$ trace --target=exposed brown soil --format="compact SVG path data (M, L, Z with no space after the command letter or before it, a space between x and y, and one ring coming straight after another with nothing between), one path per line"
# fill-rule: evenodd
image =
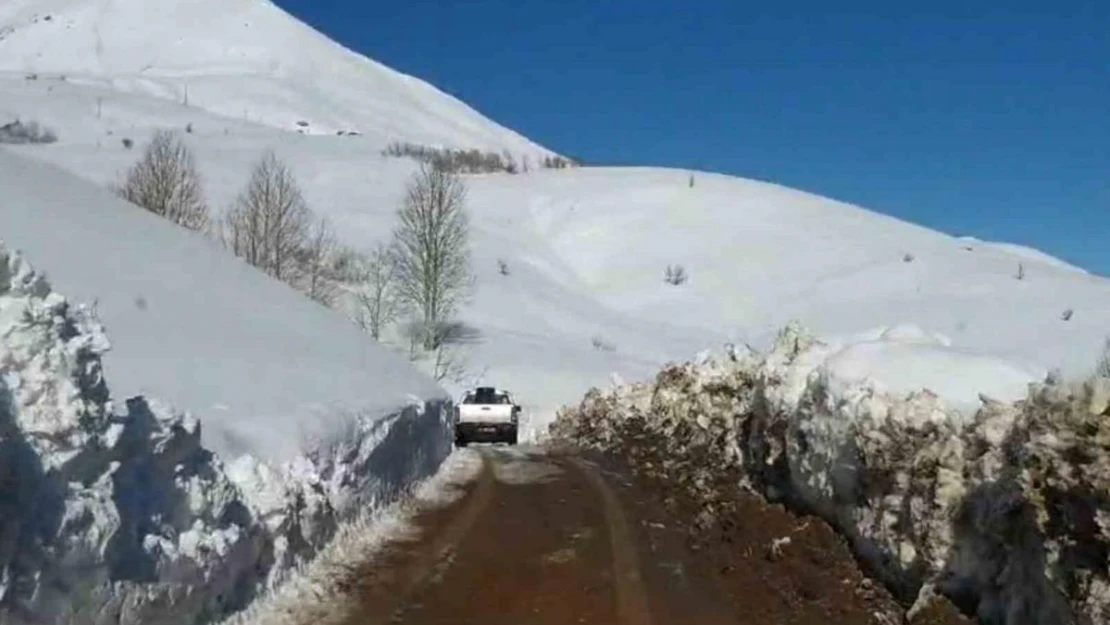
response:
M695 497L688 483L664 469L666 444L645 431L628 427L614 452L603 457L614 473L634 476L638 492L651 493L657 503L654 507L631 502L643 517L654 515L680 521L687 548L698 555L695 562L709 570L737 613L737 623L813 624L828 625L873 623L894 625L906 622L906 608L898 603L882 585L866 576L844 538L820 518L792 511L742 487L742 476L738 470L718 474L709 491L712 495ZM936 597L927 608L915 615L910 625L968 625L972 623L942 597Z
M864 578L842 540L821 521L799 517L737 488L737 506L718 523L692 523L703 508L667 481L639 476L615 458L553 452L547 453L482 448L487 467L464 499L444 509L428 512L417 520L419 534L412 540L391 545L360 572L352 589L361 600L347 624L401 623L410 625L455 624L601 625L848 624L902 624L903 611L882 588ZM941 618L920 624L947 625L966 621Z

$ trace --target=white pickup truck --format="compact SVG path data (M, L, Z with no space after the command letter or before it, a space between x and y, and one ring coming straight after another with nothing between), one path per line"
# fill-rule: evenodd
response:
M512 396L506 391L492 387L477 387L465 393L455 408L454 423L456 446L464 447L471 442L503 442L513 445L517 444L518 436L518 426L521 407L513 401Z

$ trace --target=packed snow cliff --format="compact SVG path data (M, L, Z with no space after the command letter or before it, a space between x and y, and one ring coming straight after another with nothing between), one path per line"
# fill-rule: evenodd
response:
M96 316L87 307L70 305L18 254L0 245L0 623L201 623L240 609L313 557L335 533L339 525L361 510L377 507L404 494L415 481L432 473L450 450L445 408L438 401L412 405L387 418L355 419L345 437L276 468L245 455L227 464L201 445L199 420L142 396L114 402L102 373L101 358L110 345Z
M1109 622L1110 609L1110 380L1097 378L1083 383L1065 383L1048 375L1042 383L1000 361L958 355L920 331L895 328L859 342L839 345L821 341L794 324L783 330L767 355L730 347L723 356L703 355L697 362L667 367L653 382L592 391L579 406L563 411L551 428L556 439L636 456L628 441L647 433L655 443L669 446L666 466L639 466L644 471L677 477L710 503L715 478L739 470L746 484L768 497L820 515L844 533L858 554L908 604L924 605L939 592L984 623L1014 625ZM905 392L909 377L895 365L911 353L919 369L947 370L945 393L964 400L967 390L993 379L992 396L982 395L976 410L959 409L932 389ZM864 372L903 381L896 385L860 375Z

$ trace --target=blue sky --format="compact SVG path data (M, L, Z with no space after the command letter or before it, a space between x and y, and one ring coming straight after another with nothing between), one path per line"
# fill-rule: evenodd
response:
M797 0L793 2L622 0L408 0L396 3L353 0L277 0L281 6L346 45L399 70L419 76L474 106L486 115L557 151L599 164L657 165L709 170L772 181L861 205L948 232L1027 244L1102 273L1110 273L1110 0L929 1L923 2Z

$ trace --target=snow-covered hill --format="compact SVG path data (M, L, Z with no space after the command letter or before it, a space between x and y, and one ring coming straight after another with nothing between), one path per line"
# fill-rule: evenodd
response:
M1090 367L1110 326L1110 282L1028 248L970 242L850 205L772 184L718 175L698 174L691 189L687 172L659 169L586 169L513 177L487 177L473 182L473 202L488 223L524 222L532 244L544 246L582 286L608 308L640 318L714 330L764 346L787 320L796 318L822 334L846 334L910 322L946 337L953 347L1079 373ZM662 283L667 264L684 265L689 281L675 288ZM506 229L504 236L520 240L519 227ZM1073 312L1069 322L1061 319L1067 309Z
M104 87L120 93L143 94L280 129L332 135L340 131L355 131L385 141L402 140L455 147L486 149L538 156L550 151L485 118L464 103L417 78L399 73L339 45L266 0L10 0L0 4L0 71L39 74L43 77L65 75L67 80Z
M1082 374L1091 367L1110 324L1110 282L1031 251L956 238L860 208L771 184L718 175L697 174L691 189L688 172L660 169L579 168L467 176L478 289L463 318L480 333L480 340L465 347L469 376L513 388L532 411L534 429L542 429L557 407L616 373L628 380L648 376L662 363L732 339L766 347L771 335L792 317L823 334L855 335L909 322L943 338L954 350L1009 359L1026 369ZM55 164L100 185L112 181L139 156L122 146L123 137L142 145L156 128L193 129L182 136L196 152L211 202L218 211L229 204L263 149L272 148L293 168L313 209L332 218L345 242L364 249L388 237L413 161L381 156L381 143L367 137L301 136L144 96L66 82L0 77L0 117L37 119L58 131L56 144L9 146L23 157ZM691 278L676 287L662 281L666 265L683 264ZM510 275L500 275L498 261L505 261Z

